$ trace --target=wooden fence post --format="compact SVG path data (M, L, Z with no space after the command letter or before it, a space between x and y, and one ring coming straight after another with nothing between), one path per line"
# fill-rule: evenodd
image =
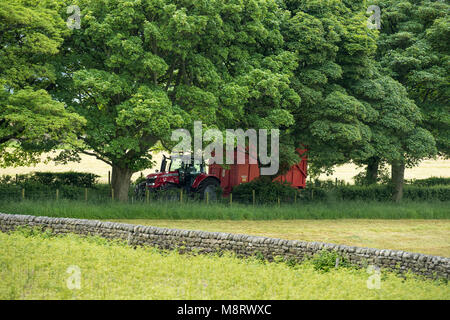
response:
M59 199L59 189L56 189L56 201L60 200Z
M253 199L252 203L253 201L253 206L255 206L255 191L253 188L252 193L252 201Z
M114 190L115 189L111 188L111 199L114 200Z
M149 202L149 191L150 190L146 189L146 204L150 203Z
M232 193L230 193L230 206L232 206Z
M85 192L84 197L85 195L85 201L87 201L88 197L88 190L89 189L85 188Z
M112 172L108 171L108 185L112 184L111 183L111 173Z
M26 189L22 188L22 200L26 199L25 198L25 190Z

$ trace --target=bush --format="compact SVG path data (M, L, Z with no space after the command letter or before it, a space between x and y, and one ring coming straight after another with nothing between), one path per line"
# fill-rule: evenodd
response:
M438 177L429 177L431 178L423 179L415 179L407 181L405 182L411 185L418 186L428 186L426 187L433 186L437 186L439 185L444 186L442 185L450 186L450 178Z
M335 251L323 250L316 254L315 254L311 260L312 265L313 265L315 270L327 272L333 268L346 267L350 267L350 264L347 259Z
M27 181L29 182L18 184L0 184L0 200L20 201L22 198L22 189L24 192L25 199L32 200L52 200L56 199L56 189L59 193L59 199L78 200L85 200L85 189L87 188L68 185L55 186L51 185L47 185L37 182ZM97 201L100 200L111 200L111 187L107 184L98 184L93 186L93 188L88 188L88 199ZM133 196L133 188L130 188L130 196Z
M92 173L72 172L34 172L29 174L20 174L13 177L8 175L0 177L0 184L6 184L19 185L23 187L28 185L39 184L46 186L50 186L54 188L64 186L73 186L77 187L90 188L94 187L99 177L98 175Z
M291 201L295 196L298 191L298 189L291 187L290 184L285 183L281 183L277 181L273 182L270 177L264 177L264 176L253 180L250 182L241 184L233 188L233 200L235 199L241 202L252 202L253 196L253 190L254 190L257 203L273 203L278 201L279 198L281 202Z
M300 193L300 199L309 200L323 200L330 201L340 200L347 201L351 200L376 201L390 201L392 197L393 189L391 185L373 185L367 186L349 185L330 188L318 187L313 187L309 189L302 190ZM450 201L450 186L437 186L427 187L411 185L404 185L404 199L410 200L423 201L437 200L442 201Z

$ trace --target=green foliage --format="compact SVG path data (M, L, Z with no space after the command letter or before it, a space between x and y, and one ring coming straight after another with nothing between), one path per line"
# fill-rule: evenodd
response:
M80 0L78 3L82 11L82 29L74 30L64 43L62 52L54 64L59 73L58 85L52 93L71 107L76 112L87 120L83 141L86 146L79 149L91 149L98 158L112 165L114 170L121 169L132 172L151 167L153 163L150 151L159 141L169 150L174 144L170 139L173 130L179 128L193 129L193 121L202 120L205 129L214 127L223 130L227 128L285 128L295 123L290 111L298 107L300 99L290 86L290 76L296 64L296 57L280 48L283 38L279 30L279 20L283 15L274 1L255 0L232 3L221 1L176 1ZM117 182L113 173L113 185Z
M252 202L253 196L253 190L255 193L256 201L259 203L276 203L280 198L280 201L284 201L287 199L292 199L298 191L287 183L273 182L270 177L263 176L246 183L244 183L234 187L232 191L233 195L233 199L243 202Z
M27 184L31 184L35 183L54 188L64 186L72 186L89 188L93 188L95 185L99 176L95 174L91 173L75 172L70 171L68 172L35 172L28 174L19 174L14 177L6 175L0 177L0 184L13 184L21 186L26 186Z
M373 72L369 69L371 56L375 53L375 33L365 27L365 23L367 19L363 13L366 9L362 3L348 3L341 1L317 1L306 0L296 1L284 0L281 5L290 11L290 16L282 23L282 32L285 38L284 46L297 56L298 64L291 82L292 86L302 99L301 108L294 115L296 124L291 133L294 147L302 143L308 146L308 156L311 161L311 170L315 172L352 159L369 157L372 152L369 145L371 133L366 121L373 116L372 110L352 92L350 87L355 80L369 76Z
M320 271L327 272L334 268L349 267L351 266L347 258L341 255L337 252L332 250L322 250L315 254L310 260L310 261L314 267L314 269Z
M15 228L14 233L24 237L27 238L34 237L32 238L37 238L46 239L55 236L50 229L46 229L38 226L31 227L27 226L19 226Z
M374 201L390 201L393 191L392 185L372 185L368 186L360 185L353 186L349 186L327 187L328 186L317 187L303 193L305 199L311 199L313 196L315 200L327 200L330 196L330 192L335 199L345 201L363 200ZM404 186L404 198L408 200L421 201L434 201L432 200L446 201L450 201L450 187L437 185L435 186L409 185Z
M410 98L419 106L423 114L423 124L433 135L437 143L437 148L442 155L449 155L450 145L450 107L448 103L450 99L450 92L448 86L448 65L450 50L448 43L450 32L450 4L446 1L418 0L377 0L372 2L380 7L382 12L382 24L378 40L377 59L381 64L383 70L401 83L406 89Z
M56 192L58 189L58 195L59 199L84 200L86 195L86 188L88 188L88 201L103 202L111 200L111 187L108 185L102 185L98 184L90 187L81 187L68 184L52 185L44 184L35 180L35 179L25 175L27 177L17 183L16 185L15 179L6 184L2 183L0 185L0 199L12 201L22 201L22 190L24 193L25 199L40 200L56 200ZM130 189L130 198L132 195Z
M435 186L449 186L450 184L450 178L438 177L429 177L431 178L421 179L414 179L408 182L409 184L413 185L426 187Z
M59 48L68 29L57 11L48 8L43 4L31 4L26 0L0 1L0 31L2 35L0 39L0 100L0 166L9 166L40 162L39 155L43 152L49 151L62 144L76 141L76 136L84 122L83 118L76 114L67 111L63 103L53 100L45 89L54 82L56 77L54 69L48 61L58 53Z

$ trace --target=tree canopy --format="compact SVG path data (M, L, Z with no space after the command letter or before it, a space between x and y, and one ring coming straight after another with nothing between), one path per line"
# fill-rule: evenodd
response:
M78 115L67 111L63 103L55 101L48 93L45 88L56 79L55 73L49 61L49 56L55 56L62 42L66 27L64 22L57 11L41 6L23 1L0 1L0 88L0 153L0 166L16 165L36 162L40 160L38 156L43 152L51 150L56 146L76 139L76 134L84 120Z
M400 82L406 89L409 96L421 110L423 115L423 124L433 135L436 141L438 150L442 156L450 156L450 96L449 75L450 47L448 39L450 38L450 4L445 1L417 0L382 0L374 1L382 10L383 14L376 59L380 62L384 72Z
M381 163L391 164L396 181L402 184L404 167L436 154L449 155L449 93L448 78L449 50L448 39L450 24L448 16L449 5L445 2L426 0L374 0L369 3L381 7L381 30L367 28L367 4L363 1L337 0L83 0L74 1L0 0L0 83L3 89L0 93L0 165L37 161L37 154L63 145L72 147L61 154L60 159L72 159L81 152L93 155L113 167L112 184L119 199L126 199L132 173L153 166L151 151L161 145L168 150L174 143L171 138L174 129L185 128L192 132L194 121L201 121L204 129L280 129L281 172L299 160L294 150L302 145L307 147L312 172L329 171L335 165L351 161L368 167L374 177ZM81 10L81 28L69 29L66 23L68 5L77 5Z
M252 0L232 2L224 1L168 1L90 0L78 2L82 15L82 28L73 32L64 43L61 58L55 65L60 75L53 93L87 121L84 133L80 136L86 147L78 150L91 149L97 157L113 166L113 185L121 198L126 196L129 180L133 172L149 167L151 163L151 149L159 141L168 146L172 130L179 128L191 129L195 120L202 121L205 127L228 128L283 128L295 123L290 112L299 106L300 98L290 86L289 78L297 64L294 55L282 48L283 38L279 30L279 18L284 14L273 1Z

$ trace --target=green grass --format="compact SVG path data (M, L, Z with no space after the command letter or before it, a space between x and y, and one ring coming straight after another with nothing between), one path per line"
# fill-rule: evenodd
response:
M208 255L181 255L175 251L161 252L151 248L139 248L133 249L123 244L98 238L84 238L74 235L69 235L53 237L47 234L26 235L23 231L10 234L0 233L0 299L450 299L450 286L442 281L425 280L410 275L403 279L391 273L382 272L381 277L380 289L368 289L367 284L370 275L366 271L349 268L332 269L327 272L315 270L313 262L304 263L293 267L281 262L277 263L264 263L256 259L239 259L231 255L225 255L221 257ZM80 289L69 290L67 283L76 274L66 273L72 265L80 269Z
M450 219L450 202L419 202L405 201L401 203L358 201L309 202L293 204L278 205L260 205L254 206L235 203L231 206L227 204L207 204L191 201L187 203L154 201L148 204L143 203L125 204L110 201L101 203L65 200L53 201L23 200L25 201L0 201L0 212L19 214L94 219L190 219L223 220L279 220L302 219L433 219Z

